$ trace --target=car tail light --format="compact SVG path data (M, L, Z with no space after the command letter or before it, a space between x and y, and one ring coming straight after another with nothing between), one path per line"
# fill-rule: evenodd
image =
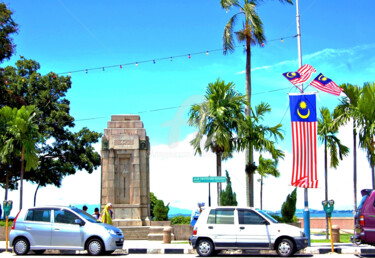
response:
M197 235L197 229L196 227L193 231L193 235Z
M21 209L16 216L13 222L13 224L11 228L13 231L15 229L16 221L21 211Z
M359 218L359 222L360 226L364 226L365 224L365 219L363 215L362 214Z

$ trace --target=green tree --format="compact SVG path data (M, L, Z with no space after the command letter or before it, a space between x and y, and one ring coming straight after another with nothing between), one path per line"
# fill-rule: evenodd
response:
M97 142L101 134L93 132L86 128L73 132L71 131L74 126L74 118L70 114L70 103L66 96L67 91L71 88L70 76L59 76L52 72L42 76L38 71L41 66L35 61L21 58L14 67L9 66L5 68L3 75L5 79L6 83L0 85L0 108L6 106L19 109L23 106L34 105L37 111L34 118L35 121L43 140L37 143L37 152L39 155L39 162L37 168L31 168L29 172L24 174L24 179L44 186L51 183L59 188L62 178L68 175L73 175L78 170L85 170L91 173L100 165L100 156L94 149L92 144ZM0 163L0 181L3 187L6 180L6 175L9 175L9 185L10 189L16 189L17 185L18 177L21 166L18 155L12 155L7 163Z
M286 200L282 205L281 211L282 217L282 222L287 223L296 222L297 219L295 217L296 208L297 194L297 188L295 188L292 192L292 193L287 196Z
M372 187L375 188L375 143L374 139L375 133L375 82L372 83L366 82L363 87L361 97L359 103L359 110L363 117L362 123L362 127L359 135L360 145L363 149L365 149L367 153L367 157L371 168L372 174Z
M220 205L223 206L237 206L238 204L236 198L236 194L232 189L231 180L228 172L226 169L226 189L221 191L220 200Z
M335 108L334 113L334 117L338 124L342 126L346 124L350 121L353 121L353 186L354 206L354 210L358 209L357 208L357 131L360 127L362 116L360 112L358 107L359 101L361 94L361 87L355 85L349 84L341 84L340 86L343 90L346 96L340 99L340 104Z
M262 211L263 207L263 179L267 177L269 175L276 177L280 177L280 173L277 168L278 161L277 160L269 159L265 159L261 154L259 157L259 164L257 168L257 171L260 176L261 176L260 181L260 208Z
M11 115L11 117L8 116L7 128L5 134L4 145L0 152L2 157L4 157L4 161L6 161L6 157L13 156L20 158L21 167L20 170L20 209L22 209L23 199L23 186L24 170L29 171L36 168L38 164L37 148L36 144L40 142L41 136L38 131L38 127L35 121L35 107L31 106L27 107L23 106L18 110L16 108L12 109L6 106L1 109L1 113Z
M335 136L338 132L338 126L330 112L327 108L323 107L320 110L320 117L318 120L318 133L319 137L324 144L324 161L325 171L324 175L325 179L325 200L328 201L328 152L329 150L330 160L330 167L337 168L339 163L339 159L342 160L343 156L347 156L349 153L349 148L341 143L341 141ZM326 214L326 237L328 240L328 218Z
M201 143L205 136L204 148L206 151L210 150L216 154L217 168L217 176L221 176L221 160L231 157L233 151L236 150L236 145L237 137L235 136L238 131L239 125L243 119L243 112L244 96L239 93L235 90L235 85L233 82L227 83L218 79L213 83L209 83L206 91L204 103L196 104L192 106L189 112L189 125L196 127L198 131L194 139L190 142L195 150L195 154L202 154ZM217 202L219 206L221 185L220 183L216 193L218 197Z
M239 141L241 149L245 149L249 146L252 146L252 149L261 152L269 152L272 156L273 159L284 158L284 153L280 150L276 148L276 142L280 139L284 139L281 129L282 125L280 123L274 126L267 126L262 124L265 115L271 112L271 108L269 104L263 102L256 106L255 110L251 109L251 116L247 116L243 121L240 126L239 133ZM246 165L246 185L248 200L253 200L253 191L249 191L254 188L248 186L253 186L253 176L257 168L253 162ZM270 140L269 138L274 138L275 141ZM253 202L251 206L254 206Z
M154 220L157 221L166 221L168 220L169 204L169 203L165 206L163 201L161 200L157 200L153 210L154 216L155 214Z
M153 210L158 199L157 198L152 191L151 193L150 191L150 215L151 219L150 217L151 221L153 217L154 218L155 215L154 214Z
M12 55L15 51L15 46L11 37L11 35L17 33L18 27L18 26L14 21L12 17L12 11L8 9L5 3L0 3L0 62L3 62L5 58L5 60L9 60Z
M256 11L256 7L259 1L255 0L245 0L241 1L237 0L220 0L221 6L227 11L234 7L238 12L232 16L224 27L223 42L224 54L235 51L235 43L234 34L236 35L237 39L240 43L245 43L246 65L246 86L247 108L247 116L251 116L251 92L252 94L251 85L251 46L256 45L262 46L266 41L263 29L263 23ZM251 179L246 180L246 190L251 192L247 195L248 206L254 206L253 189L253 174L246 173L246 177L251 176ZM248 166L253 164L253 150L250 142L250 144L247 149L246 160L247 167ZM240 17L243 17L242 25L237 32L234 32L237 21ZM282 2L293 4L293 0L279 0Z

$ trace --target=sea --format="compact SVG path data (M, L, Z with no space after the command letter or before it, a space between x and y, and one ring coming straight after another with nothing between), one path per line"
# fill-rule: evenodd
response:
M170 210L169 209L168 217L170 218L181 215L184 216L191 216L192 210L179 208L177 207L173 207L169 206ZM353 211L354 210L334 210L332 214L332 217L352 217L354 216ZM97 206L100 210L100 205L98 204L74 204L75 207L82 209L83 205L86 205L88 208L88 213L90 214L94 213L94 210ZM325 217L325 212L322 210L318 210L310 209L310 217L314 218L315 217ZM295 214L297 218L303 218L303 209L297 209ZM270 214L281 215L281 211L265 211Z

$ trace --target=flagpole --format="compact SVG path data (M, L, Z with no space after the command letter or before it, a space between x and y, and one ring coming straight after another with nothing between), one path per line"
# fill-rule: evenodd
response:
M305 188L304 191L304 232L308 239L308 245L311 246L310 227L310 214L308 204L308 188ZM299 68L302 67L302 58L301 37L300 21L299 8L299 0L296 0L296 14L297 34L298 53L299 67ZM303 83L301 86L302 92L303 94Z

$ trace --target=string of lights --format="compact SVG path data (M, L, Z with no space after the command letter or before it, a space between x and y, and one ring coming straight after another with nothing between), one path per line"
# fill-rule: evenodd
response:
M168 60L173 61L174 59L181 58L187 58L191 59L192 56L201 55L205 54L206 55L210 55L208 54L215 52L222 51L225 49L223 48L217 48L219 49L215 49L197 52L177 55L173 56L164 57L138 61L113 65L103 66L98 67L90 68L75 70L67 72L61 72L56 74L60 75L64 75L67 74L70 76L74 73L86 73L86 74L90 71L104 71L107 69L117 68L122 69L127 66L134 66L132 65L138 66L139 64L150 63L156 64L156 62ZM285 39L289 39L297 37L299 35L295 35L291 36L283 37L266 41L270 42L279 41L284 42ZM235 48L242 47L247 47L244 45L237 45L233 47ZM263 42L262 47L265 47L265 44Z

